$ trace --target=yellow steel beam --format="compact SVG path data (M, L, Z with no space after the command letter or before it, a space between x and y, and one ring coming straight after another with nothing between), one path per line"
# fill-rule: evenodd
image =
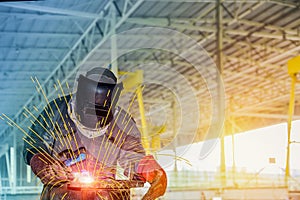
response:
M139 104L139 108L141 117L142 133L142 142L144 149L145 147L146 154L150 154L150 147L148 133L148 129L145 114L143 99L142 92L142 85L139 85L136 90L138 103Z
M296 57L289 60L288 63L288 71L289 75L293 76L295 74L300 72L300 55Z
M145 149L147 154L150 154L151 151L156 151L161 148L160 147L160 134L165 131L165 126L162 126L162 127L157 133L153 135L149 135L149 132L145 114L144 102L142 93L143 89L142 82L143 84L143 72L142 70L138 70L134 72L127 72L119 71L119 75L124 76L126 77L122 81L124 89L125 94L127 92L136 92L137 96L137 98L141 120L141 124L142 142L143 146Z
M296 80L296 75L295 73L292 77L291 75L292 80L290 94L290 98L288 116L288 122L287 126L288 130L287 137L287 148L286 163L285 176L286 186L288 183L288 179L290 176L290 146L291 142L290 140L291 132L291 128L292 120L294 112L295 96L295 87L297 79Z
M128 92L133 91L139 86L143 83L143 72L142 70L138 70L134 72L122 72L124 71L119 72L119 75L123 75L127 77L122 81L124 89L124 92Z
M288 114L288 122L287 126L288 130L287 137L287 150L286 161L285 178L285 182L287 186L288 184L288 179L290 176L290 146L291 142L290 140L292 124L293 114L294 116L295 98L295 88L297 81L297 73L299 73L300 71L300 56L298 56L294 58L289 60L288 63L288 72L292 80L291 85L290 94L290 98Z

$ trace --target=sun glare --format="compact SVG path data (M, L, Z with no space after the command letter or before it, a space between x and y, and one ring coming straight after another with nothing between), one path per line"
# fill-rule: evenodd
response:
M225 136L225 149L226 169L232 169L235 165L236 170L240 170L250 172L273 173L280 174L284 173L284 169L286 164L287 134L287 124L284 123L279 124L244 132L234 135L234 144L232 144L232 136ZM213 171L218 171L220 164L220 143L218 140L213 150L207 157L201 160L199 159L199 155L204 142L195 143L187 146L178 147L176 151L180 153L176 154L186 159L191 163L191 166L186 164L186 162L178 161L177 164L179 170L190 170ZM300 172L300 159L297 158L298 152L300 152L300 126L300 121L294 121L292 125L291 141L292 141L290 148L291 150L290 158L291 174ZM174 164L167 169L171 170L174 169ZM186 152L181 154L180 152Z

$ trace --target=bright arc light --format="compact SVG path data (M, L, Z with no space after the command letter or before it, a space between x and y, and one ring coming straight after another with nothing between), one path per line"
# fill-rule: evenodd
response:
M94 178L91 176L90 176L89 172L85 171L80 172L82 173L74 173L74 175L79 182L85 184L90 184L94 182Z
M86 184L90 184L94 182L94 178L90 176L81 176L80 178L79 176L79 181L82 183Z

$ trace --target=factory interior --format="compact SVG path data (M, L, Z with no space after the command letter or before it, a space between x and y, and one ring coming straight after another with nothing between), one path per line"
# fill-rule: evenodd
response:
M75 94L79 75L94 67L103 67L111 70L124 86L117 105L128 111L134 120L141 134L141 142L146 154L153 155L167 175L167 188L161 200L300 200L300 41L300 0L294 0L84 0L37 0L33 1L5 0L0 3L0 200L39 199L44 185L24 161L23 150L28 138L28 132L45 106L54 99L62 99L67 94ZM147 182L144 187L131 188L131 199L140 200L150 187ZM127 179L120 174L120 179Z

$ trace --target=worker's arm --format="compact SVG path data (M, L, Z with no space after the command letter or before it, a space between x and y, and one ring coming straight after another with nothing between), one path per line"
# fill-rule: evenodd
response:
M153 200L158 197L164 195L167 185L167 177L165 172L162 168L157 162L154 157L150 155L146 156L141 140L141 134L136 125L133 119L129 117L124 119L127 119L122 122L126 125L124 129L125 129L126 137L124 137L121 148L121 157L119 161L122 167L125 168L125 171L131 168L134 173L131 173L137 178L145 182L150 182L151 186L148 191L143 198L143 200Z
M143 158L139 163L137 171L146 181L150 183L151 186L147 192L142 199L143 200L153 200L161 196L163 196L166 190L167 186L167 177L165 172L162 168L157 162L152 155L148 155Z
M30 163L30 165L33 172L36 176L40 178L41 182L44 184L51 185L55 185L57 186L65 183L69 181L74 179L74 178L71 172L71 169L65 166L57 160L46 154L37 153L31 158Z
M41 179L42 183L47 184L57 184L72 178L72 176L69 172L69 169L62 165L58 160L54 158L52 154L55 141L54 134L54 129L53 124L56 122L58 114L57 109L53 101L47 105L41 113L33 122L24 140L23 156L26 164L30 165L33 173Z

